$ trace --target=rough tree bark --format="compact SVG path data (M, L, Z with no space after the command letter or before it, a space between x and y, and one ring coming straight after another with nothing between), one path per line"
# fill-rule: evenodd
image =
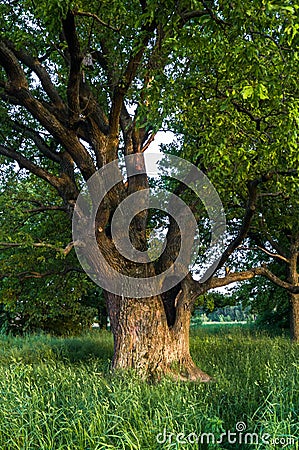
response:
M290 334L292 342L299 342L299 293L290 292L290 315L291 313L290 322ZM298 266L299 246L299 236L293 236L291 240L290 250L289 267L289 282L294 286L298 286L299 276L297 266Z
M174 324L170 324L167 318L162 298L158 296L144 299L120 298L106 291L106 295L112 331L114 336L114 346L113 369L133 369L144 378L157 380L163 376L170 376L175 379L188 380L193 381L198 380L204 382L210 381L211 377L198 368L191 357L189 349L189 330L191 313L186 295L180 290L176 298L177 306L175 312L176 316Z
M291 328L290 327L292 341L297 342L299 342L299 294L290 294L291 312L291 318L290 322Z

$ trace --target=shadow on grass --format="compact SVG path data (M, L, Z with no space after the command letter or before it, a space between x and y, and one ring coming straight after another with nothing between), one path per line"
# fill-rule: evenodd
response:
M113 340L110 332L94 330L90 332L77 337L55 337L45 334L33 334L22 336L18 336L4 335L0 336L0 364L23 363L27 364L46 363L56 363L61 362L68 363L77 363L86 362L92 360L99 360L105 367L110 363L113 353Z
M113 353L113 340L111 334L106 331L93 331L88 334L77 337L70 337L57 341L53 347L54 352L58 358L61 357L68 360L72 363L91 360L89 359L99 359L104 361L111 360Z

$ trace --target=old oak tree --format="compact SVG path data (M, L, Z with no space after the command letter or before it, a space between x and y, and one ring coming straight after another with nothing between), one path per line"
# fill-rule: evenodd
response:
M62 2L58 0L36 2L4 0L1 6L0 77L1 117L2 125L0 151L3 164L17 163L19 167L34 174L54 189L61 200L59 207L71 218L81 188L97 171L120 156L139 155L140 162L162 124L174 122L173 129L184 135L188 151L182 152L182 156L190 159L221 185L238 173L240 138L242 134L246 152L255 163L260 157L255 134L248 130L248 123L253 124L257 133L264 129L263 139L269 138L274 149L276 136L269 118L280 117L276 110L267 104L270 95L262 81L263 77L274 85L282 85L276 67L281 66L290 54L291 41L296 35L295 10L290 7L278 7L270 2L234 2L228 8L228 2L198 1L167 2L145 1ZM194 364L189 352L189 323L193 304L198 295L212 288L260 275L271 276L267 267L254 267L242 272L233 272L224 277L216 276L230 256L246 237L255 213L259 189L279 175L293 176L295 167L284 166L284 171L271 162L270 169L264 165L251 171L242 169L240 203L231 238L212 274L203 284L195 281L190 274L169 291L149 298L129 298L104 291L114 339L113 368L133 368L146 378L169 374L184 379L208 381L209 377ZM132 176L112 189L101 204L96 219L97 245L113 268L129 276L137 276L136 266L120 255L111 239L110 224L116 207L131 194L147 188L150 183L145 173ZM138 276L152 276L173 265L180 246L179 229L170 216L165 250L157 260L138 266ZM142 210L130 224L130 238L136 250L146 250L150 211ZM270 62L265 73L259 69L259 59L266 55ZM254 115L258 104L263 112L263 103L268 107L265 116ZM286 285L290 292L298 293L297 281ZM196 217L201 216L200 202L192 206ZM183 186L175 186L176 192L189 197ZM237 133L229 133L239 119L241 126ZM193 152L189 140L199 149L206 148L206 152ZM230 123L213 120L219 115ZM269 55L269 45L273 45L273 60ZM228 206L234 196L229 190ZM282 105L284 100L277 95L275 99ZM223 129L226 138L221 143ZM216 172L222 166L222 175Z

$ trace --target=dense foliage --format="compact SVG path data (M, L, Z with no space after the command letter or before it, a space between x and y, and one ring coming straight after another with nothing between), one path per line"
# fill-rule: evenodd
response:
M47 190L42 182L29 176L22 176L21 184L17 172L3 182L1 187L0 208L0 218L1 222L0 233L0 271L1 275L0 294L1 311L0 324L3 331L24 332L41 330L57 334L68 334L80 332L85 328L89 328L95 320L102 321L101 326L105 325L105 318L98 317L104 315L101 310L104 306L101 290L90 281L80 267L74 254L71 250L71 237L69 220L62 210L61 204L55 205L55 197L52 191Z

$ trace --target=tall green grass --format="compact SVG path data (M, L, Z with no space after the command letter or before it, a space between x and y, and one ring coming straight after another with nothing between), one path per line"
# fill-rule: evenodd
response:
M18 337L0 336L0 450L7 450L60 450L133 449L139 450L208 448L213 449L274 449L279 448L298 449L298 440L292 445L280 445L260 443L255 445L221 443L199 444L189 442L188 434L214 433L216 438L226 430L235 431L236 423L245 422L247 431L260 434L268 433L275 438L290 436L299 437L299 345L293 345L284 337L271 338L265 334L256 334L250 330L227 327L213 330L200 329L192 332L191 345L192 355L200 367L215 378L215 382L209 384L191 383L175 383L167 379L154 386L141 381L133 373L124 375L111 375L109 369L113 348L111 335L107 332L94 332L78 338L61 339L45 335ZM188 438L185 443L177 443L178 433L183 433ZM164 428L167 433L166 443L158 443L156 436L161 433L159 441L163 440ZM170 440L169 433L174 433Z

